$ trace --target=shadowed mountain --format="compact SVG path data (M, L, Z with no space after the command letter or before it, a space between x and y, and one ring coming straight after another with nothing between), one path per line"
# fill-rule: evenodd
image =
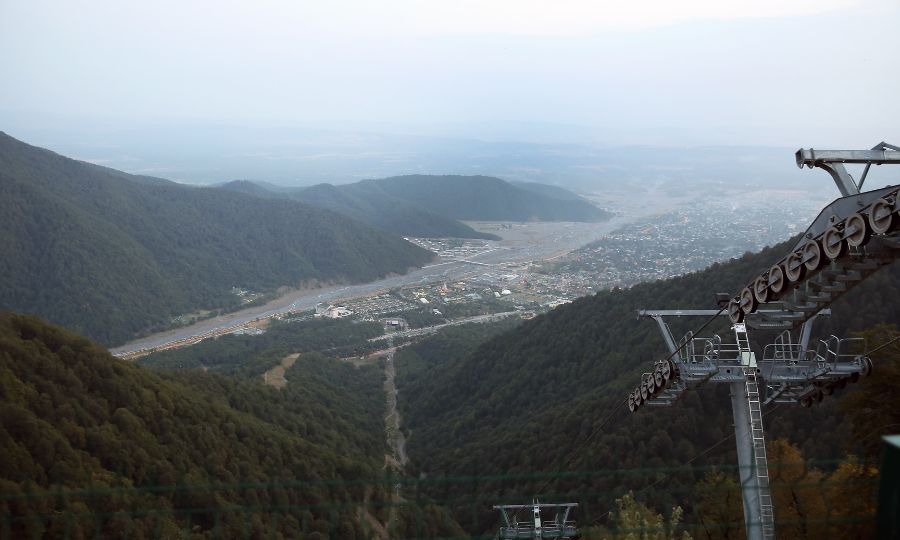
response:
M558 193L566 191L552 186L526 189L497 178L485 176L457 176L410 175L360 182L374 184L386 194L402 199L429 211L455 219L479 221L600 221L609 217L607 213L574 194L572 199L561 198ZM556 196L548 196L547 192L554 192Z
M0 132L0 253L0 307L39 315L106 344L118 344L140 333L163 328L178 314L240 305L240 299L230 292L233 287L265 292L310 281L367 281L392 273L402 273L431 259L429 252L344 216L292 200L272 200L224 190L189 187L157 178L136 176L67 158L26 144Z
M497 236L479 232L456 220L428 211L406 201L386 193L376 185L364 182L337 186L329 184L320 184L305 188L283 188L276 190L256 183L244 181L237 181L226 184L221 187L263 197L295 199L311 205L333 211L363 222L383 231L397 235L413 237L449 237L464 238L499 239Z
M511 184L518 188L551 198L566 201L579 201L583 200L580 196L564 188L557 186L533 182L512 181Z
M609 214L573 193L559 187L533 183L510 183L497 178L482 176L445 176L415 175L364 181L341 185L321 184L304 188L274 188L247 181L237 181L222 185L223 188L259 196L275 198L293 198L358 219L384 231L406 236L476 238L498 239L493 235L479 232L456 220L491 221L598 221L608 218Z

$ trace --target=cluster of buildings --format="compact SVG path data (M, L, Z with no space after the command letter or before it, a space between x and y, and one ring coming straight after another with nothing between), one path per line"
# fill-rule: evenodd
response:
M331 304L318 303L315 307L315 316L335 319L340 318L348 317L354 314L354 312L345 306L338 306Z
M561 260L540 266L548 280L561 282L561 287L573 293L583 293L616 287L627 287L640 282L665 279L706 268L713 263L737 257L787 239L790 234L802 232L812 220L820 207L816 201L787 199L750 207L715 201L662 214L616 231L600 240L573 252Z
M231 288L231 293L240 298L242 304L248 304L257 300L265 296L263 293L253 292L246 289L236 287Z
M355 298L344 303L343 307L365 320L375 320L389 314L400 313L420 308L417 305L394 294L388 293L384 293L373 296Z
M454 260L467 259L496 249L488 240L444 238L404 238L409 242L435 253L444 260Z

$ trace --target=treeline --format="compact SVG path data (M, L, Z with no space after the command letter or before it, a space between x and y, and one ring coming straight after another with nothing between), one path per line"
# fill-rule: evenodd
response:
M794 445L782 438L767 444L777 537L800 540L811 538L875 538L875 499L878 486L878 470L852 457L836 462L826 462L827 472L810 460ZM663 509L662 513L641 503L644 493L630 491L617 498L605 519L607 526L601 526L589 520L582 525L582 537L610 540L643 538L665 540L712 539L716 538L740 540L747 537L741 490L734 469L712 467L690 490L694 513L685 523L684 508L677 506Z
M540 491L542 500L575 498L601 515L615 506L614 496L654 486L641 494L641 502L656 510L681 505L690 524L699 519L693 494L704 467L734 464L733 441L724 441L733 433L730 402L724 385L710 385L687 394L671 408L646 408L631 416L620 405L653 360L663 357L666 350L655 323L635 319L638 308L711 308L714 292L732 292L789 248L784 244L689 275L582 298L473 347L450 348L429 359L428 350L442 345L426 342L410 347L406 363L398 361L399 395L413 473L454 477L504 477L477 485L484 497L499 502L527 502ZM892 423L865 422L874 429L868 435L854 431L866 416L850 421L835 407L837 399L830 398L812 410L784 404L765 418L769 438L786 438L812 460L842 459L848 451L875 459L867 445L877 441L878 427ZM831 320L817 327L816 333L844 335L883 322L900 322L900 309L893 300L900 287L900 269L894 264L835 302ZM452 511L469 533L486 532L497 522L488 505L480 513L463 504ZM868 390L886 369L886 356L876 359L876 376L844 391L846 404L863 395L875 399L888 391ZM453 500L464 495L471 487L446 485L434 497ZM672 324L676 336L699 325L703 320ZM559 471L600 471L595 475L547 477ZM900 403L883 403L866 409L900 410ZM750 334L759 345L775 337L757 332ZM724 322L710 328L725 335L729 330Z
M367 511L383 523L389 510L389 486L380 482L384 454L382 377L377 367L357 367L313 354L303 355L286 374L289 384L281 392L257 382L196 371L162 374L117 360L90 341L28 316L2 313L0 317L0 484L0 536L7 538L40 537L202 537L369 538L375 527L361 516Z

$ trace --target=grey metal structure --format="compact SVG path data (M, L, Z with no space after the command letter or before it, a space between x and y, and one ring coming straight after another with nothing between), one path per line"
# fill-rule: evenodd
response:
M728 310L733 322L746 322L753 329L794 329L880 268L894 261L900 253L900 186L891 186L863 193L859 191L870 165L900 164L900 152L896 146L881 142L873 151L820 151L800 149L796 152L797 165L823 168L831 174L843 196L824 208L788 254L754 279L730 300ZM858 185L843 167L843 163L866 163L866 169Z
M870 151L833 151L797 150L797 165L823 168L830 173L843 197L826 206L789 253L733 297L724 294L726 310L641 310L639 316L656 320L670 354L642 376L639 386L628 396L628 407L633 412L645 405L670 405L690 389L706 383L728 383L730 388L746 529L749 539L775 539L774 510L769 485L762 407L772 402L798 403L808 407L873 370L864 339L841 339L835 336L812 341L812 325L819 315L831 315L828 307L836 298L900 255L900 187L892 186L864 193L860 191L871 165L900 163L900 148L882 142ZM689 333L677 341L665 319L673 317L711 317L728 315L734 340L724 340L718 335L699 336ZM763 348L761 358L751 349L748 328L780 332L773 342ZM847 172L843 163L866 163L866 168L858 184Z
M871 165L894 164L900 163L900 148L882 141L870 150L827 150L799 149L795 154L796 163L801 169L804 165L810 168L817 167L824 169L831 175L843 196L857 195L861 190ZM866 166L859 182L855 182L844 166L845 163L865 164Z
M701 336L690 333L676 341L666 319L676 317L700 317L727 316L724 312L713 310L641 310L639 316L656 320L670 354L670 359L658 362L652 372L643 374L640 385L628 397L629 410L635 411L643 406L670 406L690 389L709 383L727 383L730 388L746 529L749 539L774 539L774 509L770 491L762 412L764 406L773 402L796 403L809 406L872 371L871 360L865 356L866 342L860 338L842 339L832 336L822 340L810 341L811 327L816 317L811 317L798 332L783 331L773 343L765 346L761 360L751 348L746 323L734 323L731 327L732 339L724 339L717 334ZM827 308L818 315L829 315Z
M570 512L579 503L561 503L553 504L539 503L536 499L531 505L494 505L494 509L500 510L504 524L500 529L498 537L502 539L539 539L543 538L564 539L576 538L578 534L575 522L569 519ZM526 508L529 512L528 519L520 522L516 520L517 513Z

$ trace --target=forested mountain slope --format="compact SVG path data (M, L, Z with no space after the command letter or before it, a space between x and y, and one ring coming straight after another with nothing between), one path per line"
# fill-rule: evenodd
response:
M497 239L494 235L479 232L456 220L428 210L385 192L376 183L360 182L352 184L341 185L321 184L304 188L294 188L275 194L277 196L287 196L315 206L334 211L362 221L388 233L416 237L447 237Z
M405 200L429 211L459 220L512 221L598 221L608 218L609 214L574 194L569 198L560 195L564 190L550 186L524 188L497 178L485 176L429 175L408 175L375 180L367 180L361 183L372 183L389 195Z
M632 415L624 408L594 434L654 361L667 353L655 322L635 318L637 309L714 308L714 292L733 292L782 255L791 245L787 243L686 276L585 297L531 320L476 347L447 347L432 339L398 354L398 384L404 427L412 433L407 444L414 470L430 475L493 477L479 486L479 492L490 500L525 503L544 485L544 498L573 499L589 505L596 511L614 509L614 498L653 484L654 490L641 494L644 501L661 509L677 503L693 511L692 490L704 473L695 467L719 463L728 468L733 462L733 441L711 454L700 454L732 433L732 416L726 388L713 384L687 394L673 408L646 407ZM845 450L856 450L856 442L834 411L835 399L827 399L822 405L809 409L785 405L766 419L770 438L785 437L799 446L809 458L839 458ZM900 308L894 300L900 288L900 266L886 268L836 302L831 322L817 326L819 335L862 329L880 322L900 322ZM496 519L486 510L479 515L467 507L458 509L461 522L471 532L486 531ZM592 471L546 482L542 474L559 471ZM693 320L674 330L676 335L700 325L703 320ZM718 329L727 338L727 327L723 320ZM765 342L766 336L756 332L755 339ZM462 494L449 490L449 499ZM430 354L432 347L444 354Z
M87 340L32 317L0 312L0 467L0 510L6 533L16 537L177 537L183 531L227 537L304 537L368 537L371 531L359 517L360 505L368 499L374 511L387 493L370 480L380 477L385 448L382 415L384 404L381 375L377 367L356 367L314 354L303 355L286 374L289 385L280 391L255 382L196 372L164 375L120 361Z
M580 196L562 187L534 182L514 181L511 184L515 187L536 193L551 198L570 201L583 200Z
M269 189L253 182L235 181L220 187L260 196L293 198L358 219L384 231L406 236L476 238L497 239L494 235L479 232L456 220L509 221L598 221L608 218L609 214L575 194L559 187L533 183L510 183L494 177L474 176L409 175L339 185L323 184L302 188Z
M173 316L201 309L221 308L240 303L230 291L234 287L260 291L298 285L307 280L364 281L422 265L432 257L427 251L338 214L293 201L266 199L223 190L190 187L159 179L131 175L71 159L26 144L0 132L0 253L0 307L37 314L107 344L121 343L141 332L165 327Z

